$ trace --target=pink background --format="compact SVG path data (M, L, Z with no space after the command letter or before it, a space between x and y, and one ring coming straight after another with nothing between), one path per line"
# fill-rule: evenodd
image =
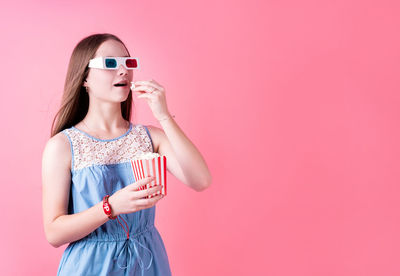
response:
M0 250L0 270L2 275L55 275L65 246L55 249L45 239L42 222L41 195L41 160L43 148L49 137L51 123L60 103L68 62L74 46L85 36L100 32L114 33L126 43L132 55L140 58L142 68L135 76L136 80L154 79L166 88L168 108L180 126L202 153L213 175L212 187L200 194L190 189L169 174L169 195L157 205L156 224L165 242L173 275L353 275L400 275L399 139L399 76L400 22L398 1L303 0L259 1L249 0L227 1L170 1L15 1L2 4L0 11L1 37L1 78L2 90L0 103L2 163ZM144 99L135 102L133 122L159 126Z

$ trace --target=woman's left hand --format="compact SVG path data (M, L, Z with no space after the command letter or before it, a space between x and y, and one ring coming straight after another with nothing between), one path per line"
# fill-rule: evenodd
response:
M146 98L150 108L152 110L153 114L158 121L170 115L168 110L166 101L165 90L162 86L152 79L153 80L147 81L134 81L135 88L131 91L137 95L137 98Z

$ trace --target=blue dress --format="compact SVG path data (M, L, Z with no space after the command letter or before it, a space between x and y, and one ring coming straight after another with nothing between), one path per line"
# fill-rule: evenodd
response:
M58 270L57 275L82 275L86 276L117 275L171 275L167 253L162 239L154 223L156 206L131 213L119 215L126 221L129 228L129 240L126 233L117 220L109 220L82 239L70 243L63 253ZM101 201L106 194L111 195L115 192L136 181L129 160L140 154L147 152L154 152L153 143L147 128L140 124L134 125L130 123L129 130L123 135L114 139L104 140L98 139L74 127L69 128L62 131L69 139L72 157L71 168L71 183L68 210L69 214L79 213L93 206Z

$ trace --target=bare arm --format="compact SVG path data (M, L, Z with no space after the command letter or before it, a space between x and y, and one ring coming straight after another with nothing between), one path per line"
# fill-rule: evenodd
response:
M69 194L71 177L70 173L71 159L71 155L69 142L67 138L64 134L60 133L50 139L47 143L43 152L42 163L42 195L43 219L45 234L48 241L52 246L57 247L81 239L109 220L109 219L104 213L101 202L82 212L74 214L68 215L68 210Z
M42 159L43 211L43 221L46 238L51 245L55 247L81 239L89 234L109 220L103 210L102 201L87 210L74 214L68 214L69 193L71 180L70 165L71 167L71 153L68 139L64 134L60 133L50 139L47 143L44 150ZM145 178L127 186L117 191L109 197L109 201L112 211L112 216L134 212L154 206L162 197L162 195L158 195L151 198L145 198L163 189L160 185L150 188L142 190L138 188L151 182L153 178Z
M162 129L151 125L147 126L151 134L155 139L158 144L158 153L167 156L167 166L169 171L183 183L197 191L203 191L211 185L212 177L205 161L198 149L184 133L172 117L168 116L170 118L159 122L161 123Z

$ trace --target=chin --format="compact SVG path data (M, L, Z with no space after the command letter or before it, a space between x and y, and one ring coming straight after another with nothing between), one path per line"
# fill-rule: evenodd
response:
M122 96L120 97L125 97L127 98L130 92L130 89L120 89L116 91L114 89L112 92L113 96L114 94L118 94Z
M128 99L128 95L124 96L126 97L122 97L117 100L115 101L117 102L121 102L119 103L124 102Z

